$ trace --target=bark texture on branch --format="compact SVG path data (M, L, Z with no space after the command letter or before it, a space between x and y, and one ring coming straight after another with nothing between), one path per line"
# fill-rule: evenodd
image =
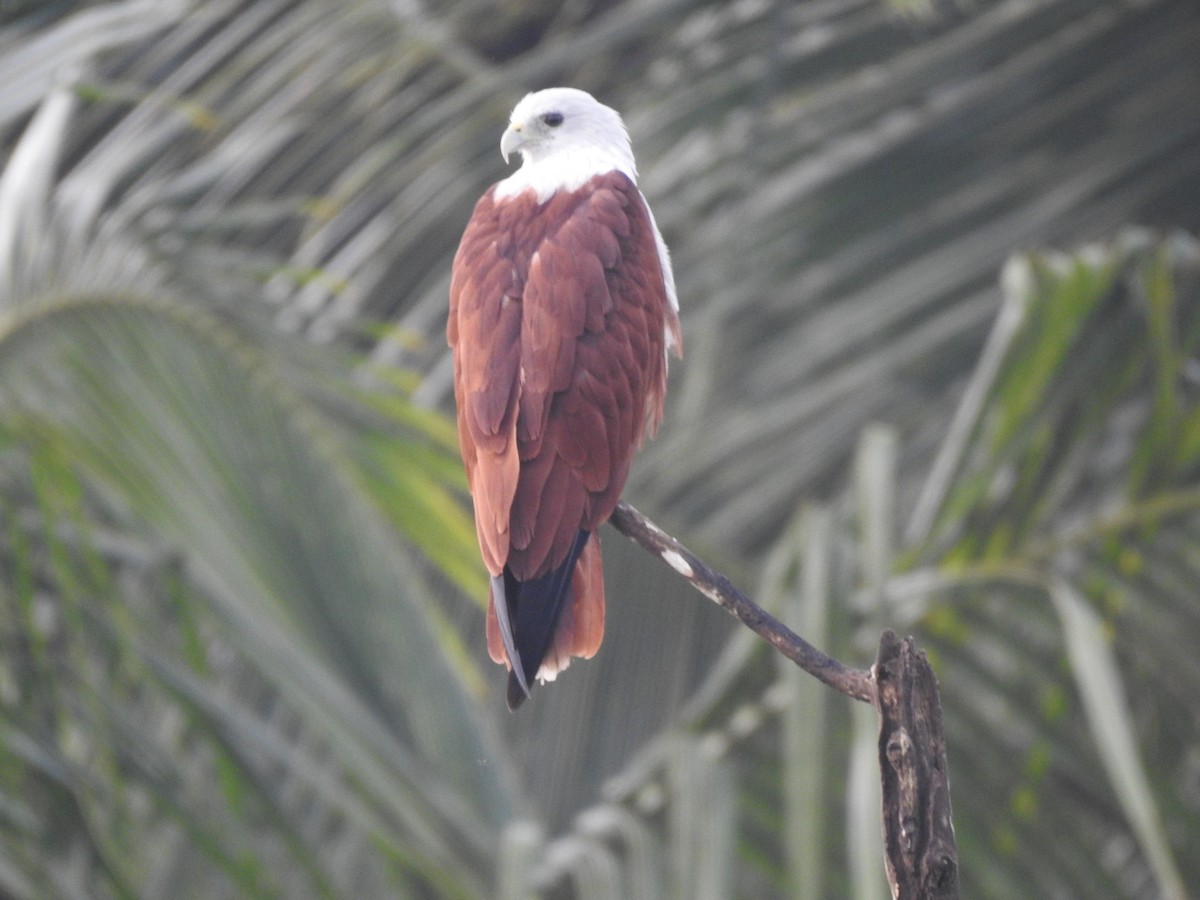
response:
M917 650L911 637L901 641L889 630L882 635L875 665L869 672L848 667L809 644L735 588L732 583L623 501L609 520L618 531L656 555L703 594L721 606L809 674L845 695L875 705L880 719L879 756L882 785L885 858L888 879L894 900L955 900L959 897L957 853L951 815L948 770L936 679L924 653Z
M911 636L902 641L890 630L883 633L873 671L880 725L878 746L883 798L883 826L888 880L895 900L950 900L958 897L957 860L941 712L936 679L925 654L917 649Z
M743 594L723 575L717 573L674 538L664 532L635 509L622 501L611 516L610 523L624 535L658 556L700 592L728 611L802 669L841 693L864 702L873 702L874 686L870 672L848 667L814 647Z

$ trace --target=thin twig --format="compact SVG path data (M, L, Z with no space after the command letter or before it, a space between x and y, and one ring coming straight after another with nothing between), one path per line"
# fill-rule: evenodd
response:
M609 520L615 528L636 543L658 556L699 591L725 609L806 672L843 694L864 702L873 703L875 695L873 677L869 671L850 668L811 645L780 622L738 590L726 577L715 571L675 539L664 532L634 508L624 502L620 502Z

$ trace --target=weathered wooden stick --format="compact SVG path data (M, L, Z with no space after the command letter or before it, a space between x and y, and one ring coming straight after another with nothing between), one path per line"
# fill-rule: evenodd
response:
M880 716L879 758L882 782L885 864L894 900L954 900L958 899L957 854L952 822L944 736L936 680L925 654L917 650L911 637L901 642L891 630L882 635L875 665L869 672L848 667L809 644L739 591L734 585L628 504L620 502L610 520L618 531L659 557L703 594L717 603L805 671L845 695L874 705Z
M873 671L876 690L875 704L880 718L879 759L882 780L884 841L888 878L894 900L950 900L958 897L957 856L951 812L948 770L936 679L925 654L917 649L911 636L902 641L890 630L883 633Z
M864 702L872 703L875 692L871 672L850 668L811 645L743 594L724 576L716 572L675 539L664 532L627 503L620 502L609 521L617 530L662 559L703 594L728 611L802 669L841 693Z

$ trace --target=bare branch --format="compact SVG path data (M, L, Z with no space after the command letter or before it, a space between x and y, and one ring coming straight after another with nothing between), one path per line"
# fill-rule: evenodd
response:
M925 654L917 649L911 637L901 641L891 630L883 632L873 673L878 692L876 703L880 718L879 759L882 778L884 841L889 883L895 900L951 900L958 897L957 852L952 822L949 783L939 697L935 677Z
M836 690L854 699L873 704L875 695L873 678L869 671L850 668L811 645L743 594L724 576L716 572L675 539L664 532L629 504L620 502L609 521L621 533L659 557L698 590L725 609L802 669Z
M958 896L958 867L950 804L948 771L936 679L924 653L918 651L912 638L900 641L892 631L882 633L876 665L869 672L850 668L812 646L740 592L727 578L714 570L632 507L622 501L609 519L617 530L662 559L681 576L808 673L847 696L873 704L880 716L879 759L882 782L882 808L887 876L894 900L955 900Z

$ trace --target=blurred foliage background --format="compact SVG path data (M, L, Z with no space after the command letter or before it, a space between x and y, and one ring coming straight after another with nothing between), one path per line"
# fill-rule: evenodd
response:
M803 679L647 555L606 533L611 624L605 647L511 717L483 648L483 581L456 451L443 332L450 258L475 198L504 173L497 142L510 108L527 89L579 85L625 113L652 204L675 258L688 356L675 367L663 436L640 455L625 496L831 653L866 666L883 627L917 635L941 677L964 897L1183 897L1200 891L1200 360L1200 16L1191 0L686 0L422 3L417 0L20 0L0 5L0 894L15 897L877 898L884 895L872 713Z

